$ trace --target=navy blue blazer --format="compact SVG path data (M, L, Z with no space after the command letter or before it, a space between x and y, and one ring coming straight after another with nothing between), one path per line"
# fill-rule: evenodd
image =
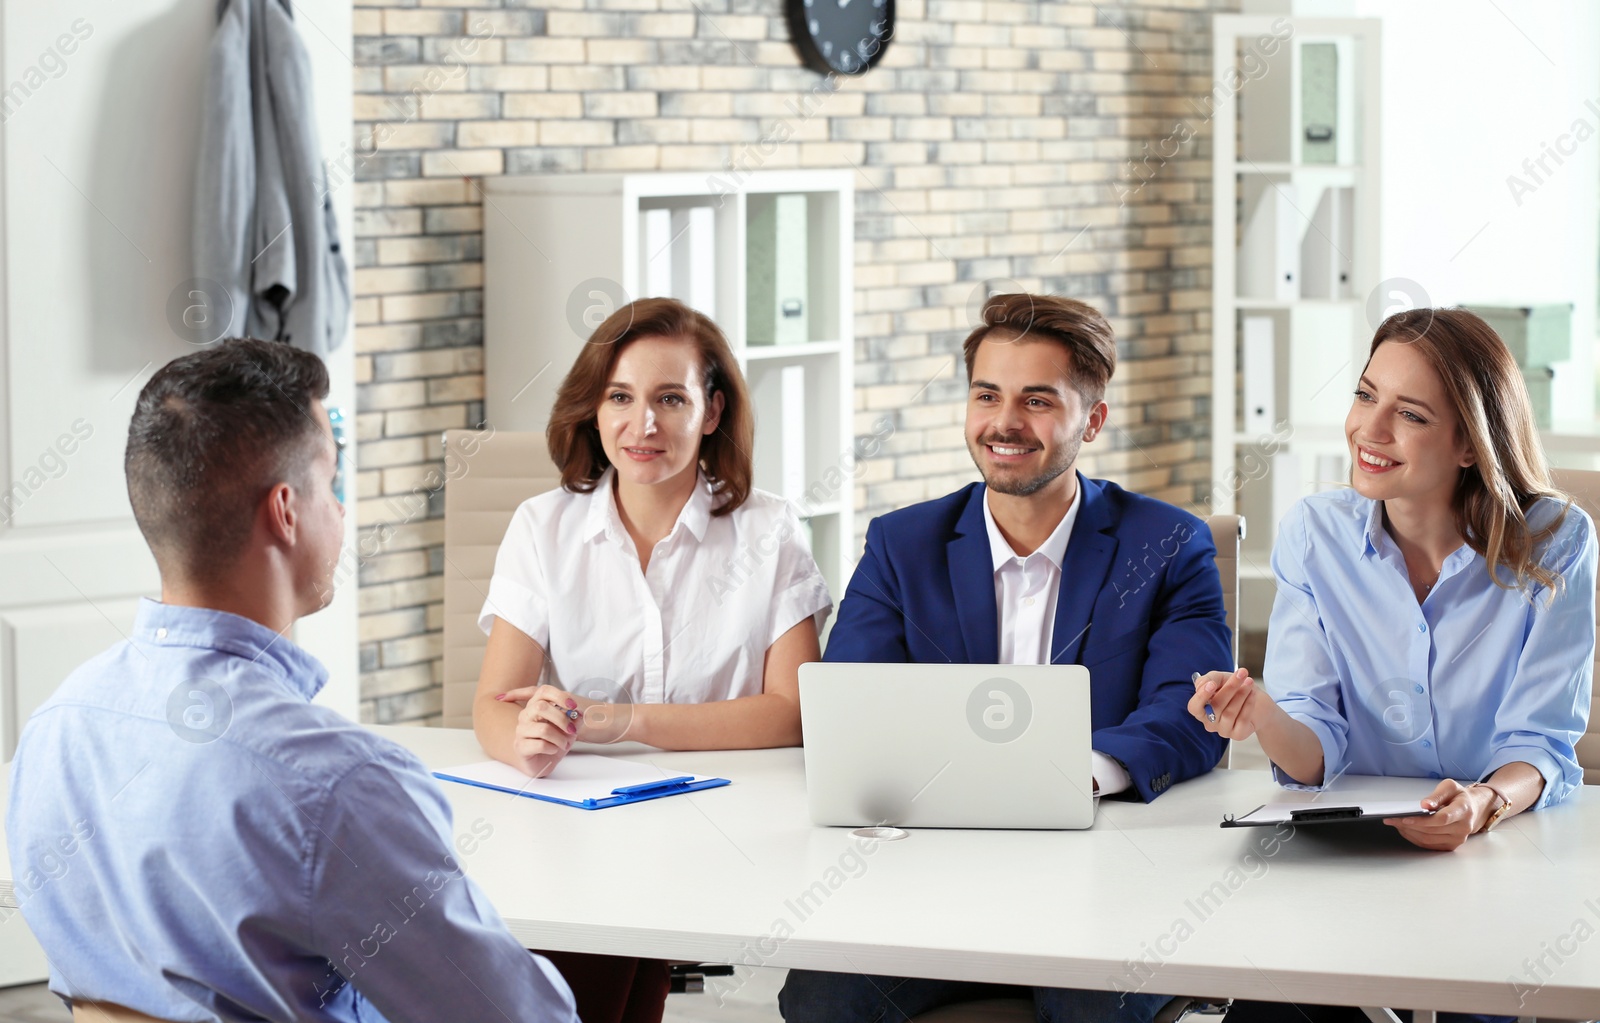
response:
M1187 712L1193 671L1233 670L1230 640L1210 529L1202 520L1172 505L1078 474L1082 504L1066 549L1053 631L1051 664L1084 664L1091 674L1092 747L1124 764L1139 795L1147 802L1171 785L1212 769L1221 757L1226 741L1207 730ZM877 517L868 526L864 551L841 603L824 658L833 662L997 663L999 640L993 562L983 511L985 486L978 482L950 495Z

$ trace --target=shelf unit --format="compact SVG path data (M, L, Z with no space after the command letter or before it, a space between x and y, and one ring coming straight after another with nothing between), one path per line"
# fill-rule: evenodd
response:
M1213 19L1215 96L1213 164L1213 294L1212 511L1245 515L1250 527L1240 555L1241 629L1264 630L1272 599L1270 551L1281 517L1298 497L1348 480L1349 463L1341 428L1371 336L1366 300L1378 283L1380 22L1374 19L1341 19L1264 15L1219 15Z
M853 222L853 173L839 170L752 172L732 184L726 176L684 173L590 174L490 178L484 184L485 342L485 416L498 429L543 431L559 383L599 320L632 298L669 295L703 308L726 333L746 378L756 419L755 485L795 501L810 533L813 552L837 602L853 566ZM788 343L750 344L749 243L753 218L769 213L778 196L804 196L804 338ZM798 244L782 250L791 271Z

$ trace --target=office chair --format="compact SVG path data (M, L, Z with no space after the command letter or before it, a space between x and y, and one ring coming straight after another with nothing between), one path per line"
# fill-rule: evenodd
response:
M1589 514L1592 519L1600 523L1600 471L1557 469L1552 471L1552 479L1555 486L1572 496L1576 504ZM1586 733L1576 743L1577 758L1583 770L1584 784L1600 784L1600 693L1592 698ZM1597 650L1596 665L1600 669L1600 650ZM1597 616L1600 616L1600 605L1597 605Z
M529 498L561 486L559 473L550 460L543 433L452 429L443 434L445 484L443 628L443 727L471 728L472 705L487 640L476 624L487 594L498 548L517 507Z

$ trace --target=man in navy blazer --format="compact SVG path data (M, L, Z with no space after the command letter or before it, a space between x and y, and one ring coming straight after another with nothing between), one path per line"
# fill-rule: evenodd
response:
M1112 328L1094 308L1071 299L1015 294L993 296L985 305L982 325L963 344L969 379L966 443L984 479L948 496L883 515L869 525L864 552L843 599L824 659L837 662L1004 663L1082 664L1090 670L1094 786L1102 796L1129 791L1145 801L1215 766L1226 745L1188 714L1193 672L1234 669L1213 543L1206 523L1181 509L1076 472L1077 451L1103 429L1109 409L1102 398L1116 361ZM791 971L779 1003L786 1021L906 1020L943 1004L993 995L986 985L798 971ZM1035 989L1039 1020L1147 1023L1169 998L1156 994Z
M1232 669L1221 589L1208 527L1201 520L1168 504L1077 474L1082 504L1060 569L1061 584L1053 622L1050 664L1083 664L1091 672L1092 748L1122 764L1137 795L1148 802L1177 782L1205 773L1216 765L1225 746L1187 715L1186 705L1195 693L1189 677L1203 663ZM869 525L865 551L848 588L824 660L838 662L999 663L999 626L984 511L985 485L976 482L948 496L880 516Z

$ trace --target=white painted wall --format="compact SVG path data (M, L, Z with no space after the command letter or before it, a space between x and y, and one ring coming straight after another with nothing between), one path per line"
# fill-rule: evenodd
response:
M20 479L40 481L0 522L0 759L7 757L22 722L72 668L127 634L139 596L159 593L154 564L132 520L121 466L133 400L156 366L195 350L168 326L168 296L190 276L191 199L200 108L216 0L83 0L68 7L28 0L0 0L0 89L7 97L0 129L0 494ZM352 130L351 0L297 0L294 7L316 74L317 119L326 156L347 154ZM323 701L355 719L359 702L356 594L353 587L295 630L295 638L329 665L331 677ZM43 977L43 960L18 914L0 916L0 986ZM354 411L353 346L348 342L328 361L335 385L329 403ZM352 188L345 173L335 196L344 238L350 238ZM354 515L347 520L346 545L354 544ZM78 437L63 456L61 437Z
M1516 4L1480 0L1356 0L1354 14L1383 19L1383 127L1380 278L1405 277L1421 283L1435 304L1574 302L1574 359L1557 369L1555 407L1557 420L1593 417L1597 289L1600 284L1600 5L1587 0L1520 0ZM1594 133L1559 164L1547 159L1551 174L1518 204L1506 182L1514 174L1533 184L1522 166L1567 132L1578 118Z
M1557 367L1554 402L1557 427L1594 420L1597 311L1600 283L1600 4L1583 0L1241 0L1245 13L1291 13L1307 17L1365 17L1381 19L1383 31L1380 280L1399 276L1421 284L1434 305L1574 302L1574 359ZM1595 133L1533 182L1522 165L1556 143L1581 117ZM1513 174L1537 187L1518 202L1506 180Z

